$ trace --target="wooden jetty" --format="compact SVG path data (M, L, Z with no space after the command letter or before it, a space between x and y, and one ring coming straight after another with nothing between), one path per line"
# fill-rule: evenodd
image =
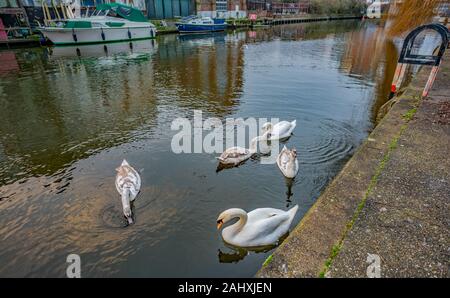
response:
M0 48L20 47L40 46L40 41L39 39L31 38L20 38L18 39L14 39L0 40Z
M271 20L265 20L264 24L271 25L296 24L295 23L317 22L322 21L342 20L351 19L361 19L363 15L346 15L342 16L324 16L308 17L304 17L282 18L275 18Z

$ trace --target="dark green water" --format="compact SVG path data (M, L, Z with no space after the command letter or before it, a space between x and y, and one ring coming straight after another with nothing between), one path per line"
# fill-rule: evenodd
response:
M296 204L300 207L295 220L297 224L326 186L340 170L372 128L374 112L386 98L397 58L395 45L384 41L382 30L374 24L353 21L277 26L273 29L191 37L163 36L156 40L117 44L73 47L9 50L0 53L0 276L65 276L67 254L74 253L81 255L82 277L119 276L181 276L204 277L222 276L245 277L252 276L271 252L236 251L224 245L215 224L218 214L229 207L239 207L248 211L261 207L288 208ZM285 120L297 119L297 129L287 145L297 147L301 169L293 184L289 187L276 165L261 165L256 158L237 168L216 172L216 154L173 154L170 145L172 136L177 132L170 130L171 121L178 117L192 117L194 109L202 110L205 117L214 116L224 121L228 117L275 117ZM115 169L124 157L141 172L143 188L135 204L136 225L124 227L119 196L114 188Z

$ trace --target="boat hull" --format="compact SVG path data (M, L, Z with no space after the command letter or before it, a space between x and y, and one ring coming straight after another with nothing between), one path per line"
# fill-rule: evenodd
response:
M51 27L41 28L40 30L44 36L50 40L53 44L58 45L89 44L115 42L133 40L137 40L155 38L156 34L156 28L149 26L143 26L141 27L131 27L109 28L63 28Z
M182 33L196 33L211 32L224 31L228 25L224 24L189 24L177 23L176 25L179 32Z

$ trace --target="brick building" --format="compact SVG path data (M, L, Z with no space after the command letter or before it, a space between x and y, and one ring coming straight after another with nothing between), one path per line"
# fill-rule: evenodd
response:
M287 2L282 0L247 0L247 13L255 13L259 16L279 15L296 14L294 15L309 13L310 6L311 4L311 0L300 0Z
M271 12L275 15L280 15L293 14L297 15L300 14L309 13L310 4L310 0L299 0L295 2L272 1L271 2L270 8Z
M246 4L247 0L197 0L197 14L201 16L215 17L222 18L242 18L247 16L247 11Z

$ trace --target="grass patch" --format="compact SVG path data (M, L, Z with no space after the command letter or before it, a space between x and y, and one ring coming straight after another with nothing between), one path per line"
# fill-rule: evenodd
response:
M263 267L264 267L268 265L272 260L273 259L273 255L269 255L265 261L264 260Z
M388 149L386 153L383 157L370 181L369 185L361 201L358 205L351 219L347 224L345 228L344 232L341 238L332 248L330 254L325 263L321 272L319 273L319 277L323 278L329 270L334 260L339 253L342 248L345 239L351 229L356 221L365 205L367 199L372 192L378 182L380 176L390 158L393 151L397 148L398 142L402 134L407 127L407 123L412 119L414 115L417 111L417 107L414 107L404 114L403 119L407 122L402 125L398 134L398 135L393 138L389 144Z
M340 251L343 245L344 240L356 221L365 204L368 197L370 195L377 183L380 175L389 159L391 151L395 149L398 141L399 135L390 143L388 151L383 158L380 163L375 173L371 179L369 186L363 198L357 207L355 212L352 217L352 218L347 224L343 235L339 241L333 246L329 257L325 262L324 267L320 273L319 272L319 277L325 277L326 271L327 273L331 266L333 261Z
M415 107L411 109L408 112L403 115L403 119L407 120L408 121L412 120L413 117L417 111L417 108Z

